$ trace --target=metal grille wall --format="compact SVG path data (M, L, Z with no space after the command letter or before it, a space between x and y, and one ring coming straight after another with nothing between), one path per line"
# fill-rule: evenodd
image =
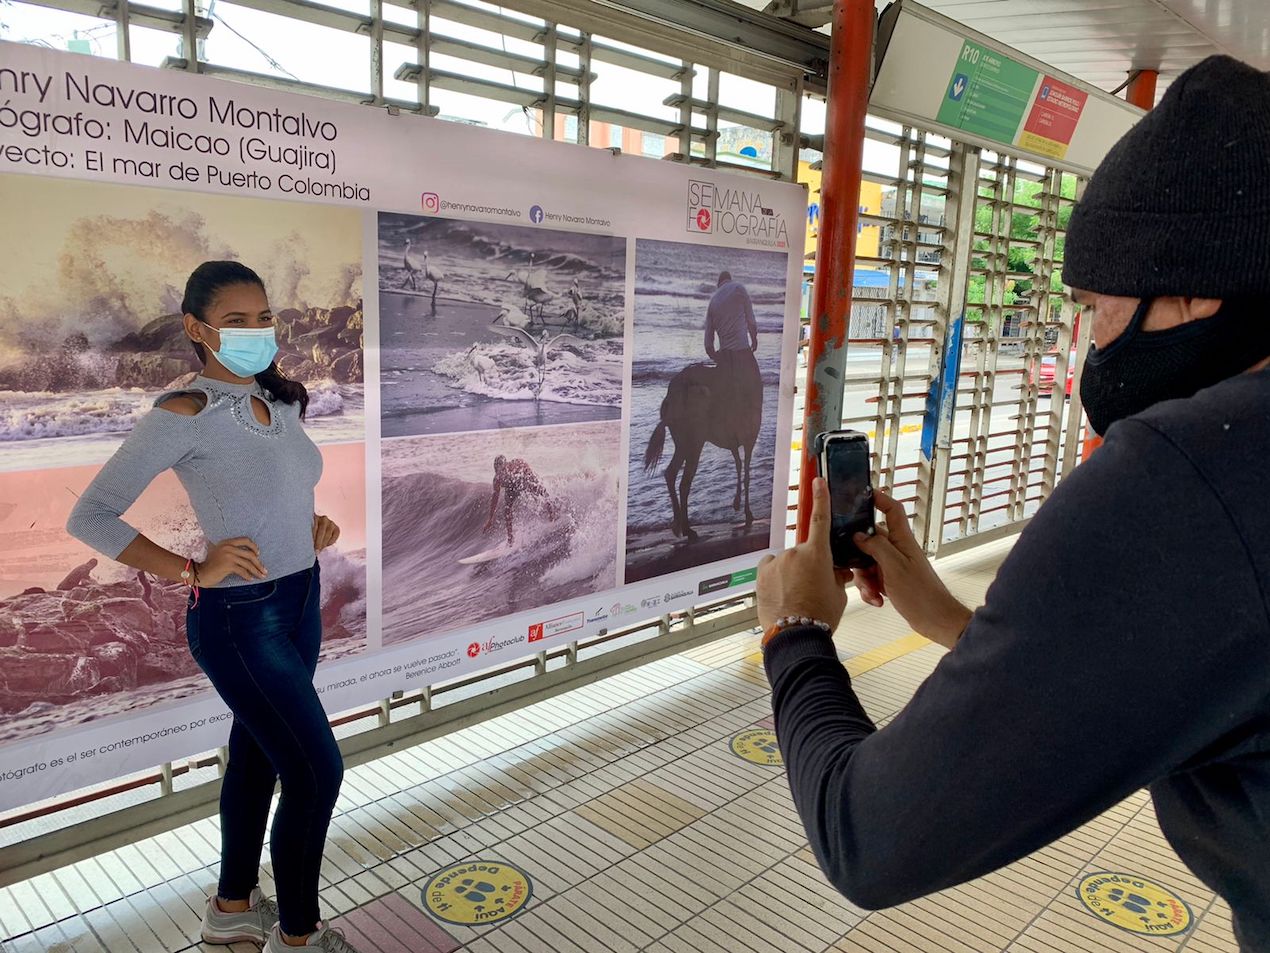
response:
M964 301L965 324L961 342L956 411L948 449L947 476L942 512L933 500L929 544L937 551L954 541L971 539L990 531L1005 532L1029 518L1052 491L1062 470L1064 445L1071 435L1066 408L1074 368L1073 341L1074 306L1059 281L1066 222L1074 205L1078 181L1070 174L1035 166L1003 154L984 153L968 163L977 167L972 241Z
M955 146L948 140L915 128L870 116L860 206L860 220L845 377L842 427L869 433L875 485L888 488L911 509L917 503L922 474L920 440L928 383L939 373L945 309L940 303L940 290L953 270L949 214L949 160ZM801 430L796 428L790 505L790 531L795 514ZM799 365L805 368L808 343L804 334ZM794 424L802 428L801 394ZM814 248L807 255L814 262Z
M844 393L843 426L870 434L874 481L904 504L929 552L940 553L1018 530L1077 461L1084 428L1073 374L1089 342L1076 336L1076 309L1060 280L1065 227L1082 183L1071 174L940 138L933 134L871 116L861 201L861 221ZM955 381L955 410L945 421L935 417L941 378ZM792 540L801 432L796 434L789 529ZM956 353L945 353L951 318L964 320Z

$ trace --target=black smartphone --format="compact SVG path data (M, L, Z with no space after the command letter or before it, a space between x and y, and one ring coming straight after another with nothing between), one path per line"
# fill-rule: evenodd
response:
M874 560L855 545L854 536L858 533L875 534L875 523L873 489L871 483L871 466L867 435L848 429L819 434L816 445L820 475L827 480L831 501L831 547L836 568L868 568L874 564Z

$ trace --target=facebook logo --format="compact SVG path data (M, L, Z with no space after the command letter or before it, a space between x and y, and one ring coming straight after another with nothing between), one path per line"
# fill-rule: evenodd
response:
M545 215L543 208L537 204L531 207L529 214L530 220L535 224L541 224L544 219Z

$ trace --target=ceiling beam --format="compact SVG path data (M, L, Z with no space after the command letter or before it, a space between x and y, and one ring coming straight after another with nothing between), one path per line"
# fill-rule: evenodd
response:
M833 9L833 0L771 0L765 8L764 12L812 29L819 28L831 22Z
M793 89L801 76L808 91L824 94L830 37L773 15L727 0L505 0L505 6L535 17L557 22L594 34L785 88Z

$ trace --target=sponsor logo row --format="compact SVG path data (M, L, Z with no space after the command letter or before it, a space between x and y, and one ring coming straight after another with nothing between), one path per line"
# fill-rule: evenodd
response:
M530 625L524 637L493 638L485 641L473 641L467 646L466 655L472 659L495 653L519 644L532 644L582 630L586 625L604 622L633 615L642 610L651 610L694 595L704 595L753 582L758 570L752 569L702 581L695 594L691 589L669 590L663 595L642 599L638 605L619 601L607 607L600 607L591 612L574 612Z

